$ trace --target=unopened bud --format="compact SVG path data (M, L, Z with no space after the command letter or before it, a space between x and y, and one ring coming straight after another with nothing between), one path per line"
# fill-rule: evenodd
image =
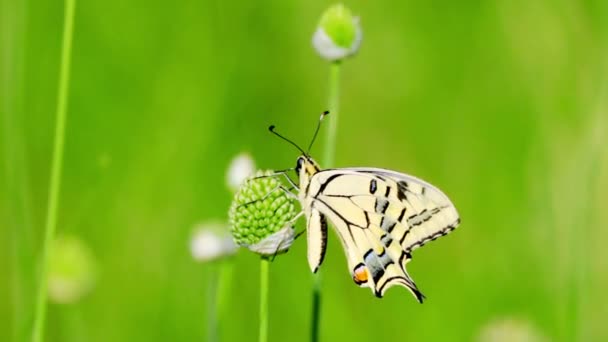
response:
M313 45L317 52L324 58L330 61L337 61L353 55L358 51L362 40L362 30L359 23L359 18L353 16L350 10L341 4L337 4L328 8L323 14L316 30L313 36Z
M267 256L286 251L291 245L295 236L295 232L292 226L296 213L295 204L296 200L286 192L281 183L274 176L270 176L272 171L257 173L245 182L235 196L230 209L229 218L233 238L238 245L244 246L259 254Z

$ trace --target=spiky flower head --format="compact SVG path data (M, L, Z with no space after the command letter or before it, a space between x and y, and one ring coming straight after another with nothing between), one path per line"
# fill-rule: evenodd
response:
M296 214L295 199L287 194L285 190L281 189L282 184L277 178L271 175L273 171L259 171L245 181L235 196L229 212L229 220L233 237L236 243L264 256L269 256L284 252L290 247L295 237L295 231L292 225Z
M313 36L313 45L317 52L324 58L330 61L338 61L355 54L359 49L362 39L362 31L358 17L353 16L351 11L342 4L335 4L327 9L322 15L316 30Z

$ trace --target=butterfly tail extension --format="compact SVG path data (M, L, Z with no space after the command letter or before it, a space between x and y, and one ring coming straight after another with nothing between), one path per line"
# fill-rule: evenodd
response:
M403 253L404 257L403 260L400 260L400 265L405 276L405 281L403 285L414 295L418 302L422 304L424 299L426 298L422 293L417 287L413 279L408 275L406 268L406 264L412 259L411 254L407 253Z
M392 236L392 234L383 234L379 239L385 249L385 254L388 256L389 260L386 264L384 276L378 283L375 292L376 296L380 297L384 296L384 293L392 286L397 285L402 286L408 289L421 304L425 297L417 287L415 283L406 271L406 265L411 259L411 254L408 253L402 250L398 242ZM373 227L370 231L376 230Z
M405 265L412 258L409 254L402 251L397 242L393 240L390 236L385 234L378 238L382 231L378 227L372 226L364 231L365 239L371 247L363 256L364 264L360 264L369 272L369 277L368 282L372 291L376 297L382 298L387 290L394 285L402 286L408 289L421 304L425 297L419 290L405 269ZM356 283L358 279L354 278Z
M404 284L407 289L414 295L418 302L422 304L423 302L426 298L423 293L419 290L413 281L410 282L412 283L408 283Z

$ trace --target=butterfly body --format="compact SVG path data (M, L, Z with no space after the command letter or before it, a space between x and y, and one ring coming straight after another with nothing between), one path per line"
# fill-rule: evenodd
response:
M458 226L460 220L457 212L448 197L435 187L417 178L393 171L374 168L347 168L322 170L312 158L305 154L298 158L295 170L299 178L299 197L307 222L308 260L311 271L316 273L325 255L327 236L327 221L331 222L344 248L353 282L362 287L369 287L377 297L382 297L387 289L395 285L405 286L421 303L424 297L404 268L411 259L411 252L427 242L447 234Z

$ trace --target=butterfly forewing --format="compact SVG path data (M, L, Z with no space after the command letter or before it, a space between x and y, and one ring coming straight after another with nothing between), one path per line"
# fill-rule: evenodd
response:
M347 168L321 171L313 174L304 188L303 205L319 212L320 217L326 216L335 227L346 253L349 268L354 281L360 286L370 287L376 296L381 297L390 286L400 285L409 289L420 302L423 296L407 273L405 266L410 259L412 250L455 229L459 222L458 213L446 195L432 185L414 177L388 170L367 168ZM319 246L309 246L309 262L312 253L318 255ZM323 258L319 258L316 268Z
M311 209L307 217L307 229L308 261L312 272L315 274L324 258L326 250L327 232L327 225L326 218L317 209L311 208Z

